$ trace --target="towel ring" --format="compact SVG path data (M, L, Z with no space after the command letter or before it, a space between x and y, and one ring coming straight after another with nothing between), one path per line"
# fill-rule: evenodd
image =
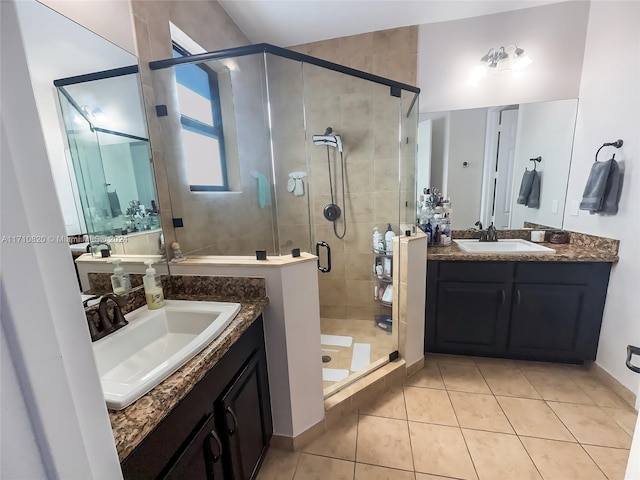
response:
M616 149L620 148L623 144L623 139L619 139L616 141L608 143L604 143L597 151L595 157L595 162L598 162L598 155L601 149L607 146L612 146L616 148ZM616 158L614 153L612 158Z
M538 162L539 164L542 160L541 156L538 157L529 159L529 161L535 162L534 163L534 171L536 171L536 166Z

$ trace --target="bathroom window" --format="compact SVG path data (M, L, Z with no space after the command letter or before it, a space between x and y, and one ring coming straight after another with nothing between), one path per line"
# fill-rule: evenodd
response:
M182 65L176 68L176 76L184 152L187 169L187 177L191 191L229 191L226 163L220 98L217 73L204 64ZM173 42L173 58L191 55L187 50Z

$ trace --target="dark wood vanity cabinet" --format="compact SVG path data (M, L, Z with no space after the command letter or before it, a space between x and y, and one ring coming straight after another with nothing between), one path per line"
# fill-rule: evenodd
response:
M571 362L581 362L595 359L611 264L607 263L567 262L507 262L427 261L427 301L425 325L425 352L434 352Z
M260 316L242 335L219 361L189 393L122 463L124 479L246 480L255 478L273 432L262 319Z

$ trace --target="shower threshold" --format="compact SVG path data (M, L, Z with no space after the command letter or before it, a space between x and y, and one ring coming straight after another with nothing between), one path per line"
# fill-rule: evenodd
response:
M346 378L329 386L324 389L324 400L341 391L380 368L389 363L389 358L382 358L372 363L366 368L357 372L353 373Z

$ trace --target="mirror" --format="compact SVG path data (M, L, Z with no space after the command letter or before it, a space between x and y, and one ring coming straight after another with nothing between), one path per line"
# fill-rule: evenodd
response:
M37 106L54 180L68 235L97 244L108 244L112 254L159 254L158 241L161 234L158 212L158 205L136 57L39 2L31 1L16 4ZM71 246L75 256L87 252L87 241ZM53 86L57 79L58 88Z
M527 222L558 228L562 227L567 185L570 167L578 99L564 100L420 114L419 121L419 146L417 166L418 193L422 194L424 187L437 187L444 196L451 199L452 211L451 217L453 229L469 229L479 220L487 227L492 221L498 229L521 228ZM535 169L539 180L539 206L533 201L523 204L518 202L523 174ZM539 158L539 162L530 161Z

